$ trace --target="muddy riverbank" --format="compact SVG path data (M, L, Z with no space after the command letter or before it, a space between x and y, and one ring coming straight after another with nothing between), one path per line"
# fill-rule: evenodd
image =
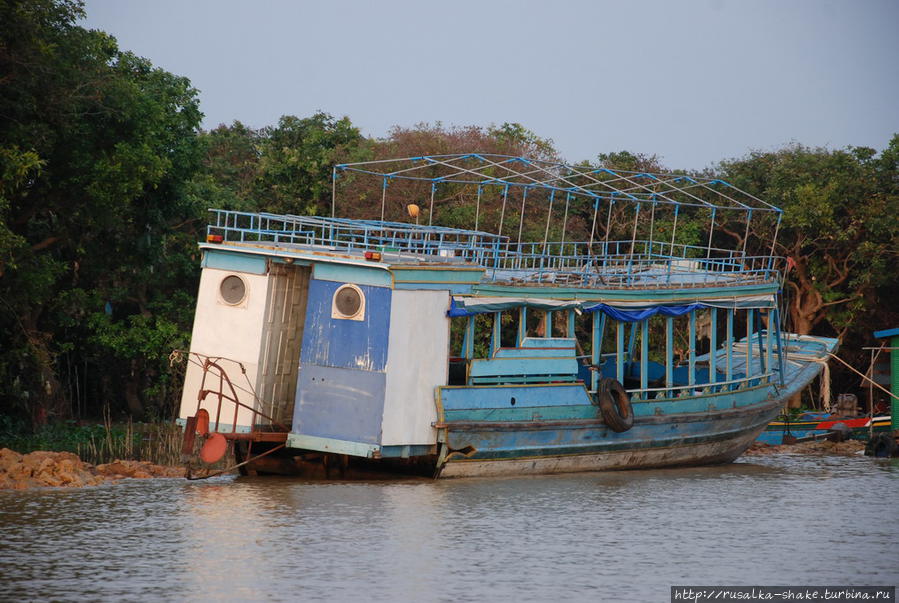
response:
M793 444L771 445L759 442L754 442L743 455L748 456L791 453L798 454L811 454L854 455L861 454L866 446L865 442L857 440L848 440L840 442L834 442L827 440L820 440Z
M22 490L39 487L54 487L73 488L98 485L130 478L139 479L166 477L185 477L184 467L163 466L144 461L118 460L105 464L95 465L82 461L75 453L40 451L24 454L20 454L4 447L0 452L0 489ZM864 450L865 444L858 441L832 442L824 440L790 445L775 446L759 443L754 444L743 454L753 456L787 453L821 455L858 455Z
M185 473L183 468L162 466L143 461L119 460L95 466L83 461L75 454L68 452L58 452L38 451L26 454L20 454L4 447L0 452L0 489L11 489L22 490L41 487L66 487L71 488L97 485L129 478L138 479L161 477L183 477Z

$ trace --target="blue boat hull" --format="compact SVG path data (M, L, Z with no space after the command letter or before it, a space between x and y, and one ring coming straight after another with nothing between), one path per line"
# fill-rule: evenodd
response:
M564 404L565 396L559 396L553 404L544 398L541 406L526 406L520 411L507 408L481 409L448 408L453 402L465 404L442 391L444 421L440 425L446 449L440 472L440 477L458 477L553 473L723 463L733 461L750 445L780 410L780 405L767 386L747 390L676 400L649 400L634 402L635 425L627 432L615 433L601 420L598 407L591 405L585 391L585 404ZM572 416L568 419L552 418L564 413ZM472 392L466 403L472 406L475 400ZM526 415L537 416L536 420L525 420ZM491 414L506 420L490 420Z

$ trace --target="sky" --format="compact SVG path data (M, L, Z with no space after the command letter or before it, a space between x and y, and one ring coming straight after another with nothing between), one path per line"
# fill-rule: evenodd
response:
M366 136L385 137L393 126L410 127L422 122L461 126L517 122L553 143L564 159L573 163L615 150L658 155L668 169L699 169L758 150L774 150L791 143L835 149L853 145L883 149L899 130L899 0L561 0L339 1L261 0L86 0L84 27L104 30L117 38L120 46L177 75L186 76L198 90L206 129L238 120L254 128L273 125L285 114L306 117L320 110L338 117L347 116Z

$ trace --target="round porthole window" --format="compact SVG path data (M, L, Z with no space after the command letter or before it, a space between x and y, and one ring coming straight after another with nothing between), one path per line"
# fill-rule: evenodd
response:
M236 305L242 302L246 295L246 285L243 279L235 275L229 275L222 280L220 287L220 295L225 302L231 305Z
M337 289L334 294L332 306L332 318L358 320L362 320L364 316L365 304L365 300L363 292L357 287L351 284L346 284Z

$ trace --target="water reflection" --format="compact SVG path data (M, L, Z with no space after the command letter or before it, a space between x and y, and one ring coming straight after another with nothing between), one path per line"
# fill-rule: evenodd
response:
M774 455L718 467L523 478L385 482L315 482L270 478L219 478L203 482L148 480L75 491L0 492L0 599L247 600L445 600L504 599L645 600L667 599L670 584L896 584L899 578L893 551L899 531L893 522L899 463L863 458Z

